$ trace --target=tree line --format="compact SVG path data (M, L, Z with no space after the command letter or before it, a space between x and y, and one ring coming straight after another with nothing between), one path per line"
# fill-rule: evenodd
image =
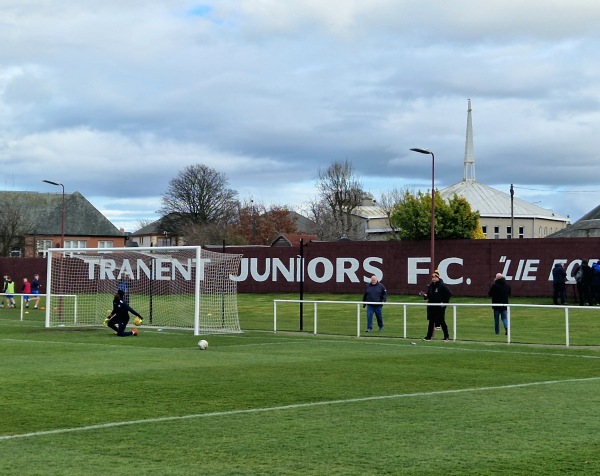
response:
M351 163L347 161L333 161L328 167L319 170L316 185L317 195L299 211L312 223L310 229L298 230L296 217L291 206L273 204L267 205L255 202L251 199L240 200L237 191L231 188L226 174L203 164L188 165L170 181L167 189L161 197L161 207L157 212L160 216L157 225L160 231L179 237L186 243L192 245L218 244L224 242L230 245L269 245L278 234L308 232L327 242L345 237L352 240L365 240L364 221L354 214L365 201L374 201L374 197L365 190ZM431 194L404 188L384 193L377 204L385 214L391 231L388 239L409 240L424 240L430 238L431 207ZM455 196L447 202L436 193L435 232L437 239L482 238L478 212L473 212L465 199ZM6 196L0 199L0 256L8 256L24 242L24 237L32 233L31 226L20 209L24 204L14 203ZM140 221L140 227L149 223Z
M280 233L298 233L295 218L289 213L293 210L287 205L260 205L251 200L239 201L235 190L229 188L227 176L205 165L189 165L170 181L168 189L162 197L162 208L157 212L161 215L160 226L164 231L180 236L189 244L216 244L224 240L229 244L249 244L268 245ZM311 233L326 241L337 240L343 237L353 240L364 240L364 222L354 213L366 201L373 201L374 197L365 190L351 163L347 161L333 161L327 168L319 170L316 186L317 196L304 206L303 215L312 222ZM427 193L396 189L382 195L379 206L386 216L391 230L390 239L409 240L430 239L431 210L431 195ZM480 227L478 212L473 212L467 200L456 195L448 201L443 200L439 194L435 194L435 233L437 239L459 239L484 238Z

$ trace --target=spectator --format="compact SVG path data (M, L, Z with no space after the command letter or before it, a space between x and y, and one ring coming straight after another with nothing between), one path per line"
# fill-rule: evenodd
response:
M562 263L556 263L552 271L553 287L553 303L558 306L559 300L562 305L566 304L566 286L567 274L564 268Z
M437 270L431 275L431 282L428 287L427 292L419 294L431 304L448 303L452 294L441 278ZM449 334L447 325L445 319L445 314L446 306L427 306L428 329L427 334L423 339L425 341L431 341L435 327L440 326L444 334L444 341L449 341Z
M371 303L382 303L387 301L387 292L385 286L379 282L377 277L373 275L363 294L363 301ZM373 326L373 314L375 314L380 332L383 331L384 325L382 309L384 304L363 304L363 307L366 307L367 319L367 328L366 332L372 332Z
M600 261L598 261L592 265L591 291L591 305L598 305L600 302Z
M507 335L508 328L507 309L507 305L497 305L500 304L508 304L511 293L511 288L507 283L505 278L501 273L497 273L494 282L488 291L488 295L492 300L492 304L498 304L493 307L492 305L494 318L495 332L498 336L500 330L499 323L501 318L505 331L505 335Z
M575 277L577 285L579 302L581 306L587 305L591 305L592 299L591 292L592 276L593 272L591 267L589 265L587 259L583 259L579 268L575 273Z

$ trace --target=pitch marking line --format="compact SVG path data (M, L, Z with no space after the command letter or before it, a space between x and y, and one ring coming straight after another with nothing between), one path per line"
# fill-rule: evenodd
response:
M339 405L343 404L396 399L428 396L447 395L465 393L530 387L542 385L550 385L567 383L590 382L600 381L600 377L545 381L489 387L457 389L440 391L366 397L286 405L271 407L214 412L168 417L153 418L109 423L92 425L81 427L32 432L23 434L7 435L0 436L0 441L70 433L89 431L150 423L158 423L201 418L205 418L270 412L299 409L330 405Z

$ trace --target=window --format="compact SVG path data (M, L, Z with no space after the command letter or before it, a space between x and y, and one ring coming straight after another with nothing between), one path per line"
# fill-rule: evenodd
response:
M495 226L494 229L494 239L499 239L500 237L500 228L499 226Z
M52 248L52 240L37 240L36 243L36 255L39 257L46 257L47 253L47 249Z
M113 248L114 246L113 241L99 241L98 244L98 248Z
M86 248L87 244L86 240L66 240L64 246L66 248Z
M519 226L518 231L519 235L517 236L521 239L524 238L524 226Z
M483 235L487 238L487 227L488 226L484 225L481 227Z
M508 239L511 239L512 237L512 228L511 226L507 226L506 231L506 235Z

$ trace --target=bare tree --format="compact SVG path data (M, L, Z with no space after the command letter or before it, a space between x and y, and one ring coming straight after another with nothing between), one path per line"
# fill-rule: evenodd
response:
M139 230L145 227L154 223L154 220L148 219L138 219L136 224L137 228L135 229Z
M166 229L184 236L186 229L196 225L214 225L225 226L233 222L236 218L238 204L236 191L227 187L228 180L224 174L212 168L202 164L198 164L185 167L170 183L168 189L162 197L162 208L157 212L162 214L161 225Z
M10 197L3 197L0 201L0 210L3 210L0 214L0 256L10 256L11 252L16 249L23 250L25 237L30 231L32 226L23 207L16 198Z
M382 194L379 203L381 208L387 216L388 223L392 231L393 238L395 239L399 238L399 230L394 224L390 218L394 209L397 205L405 203L407 195L415 195L413 187L406 186L400 189L395 188L388 192Z
M327 169L319 171L319 180L317 184L317 188L322 199L327 205L331 213L331 218L333 221L333 232L337 234L337 238L344 236L350 237L355 233L356 221L352 218L352 213L356 208L362 204L364 193L362 189L362 184L355 176L353 168L349 161L347 160L343 162L334 161Z

